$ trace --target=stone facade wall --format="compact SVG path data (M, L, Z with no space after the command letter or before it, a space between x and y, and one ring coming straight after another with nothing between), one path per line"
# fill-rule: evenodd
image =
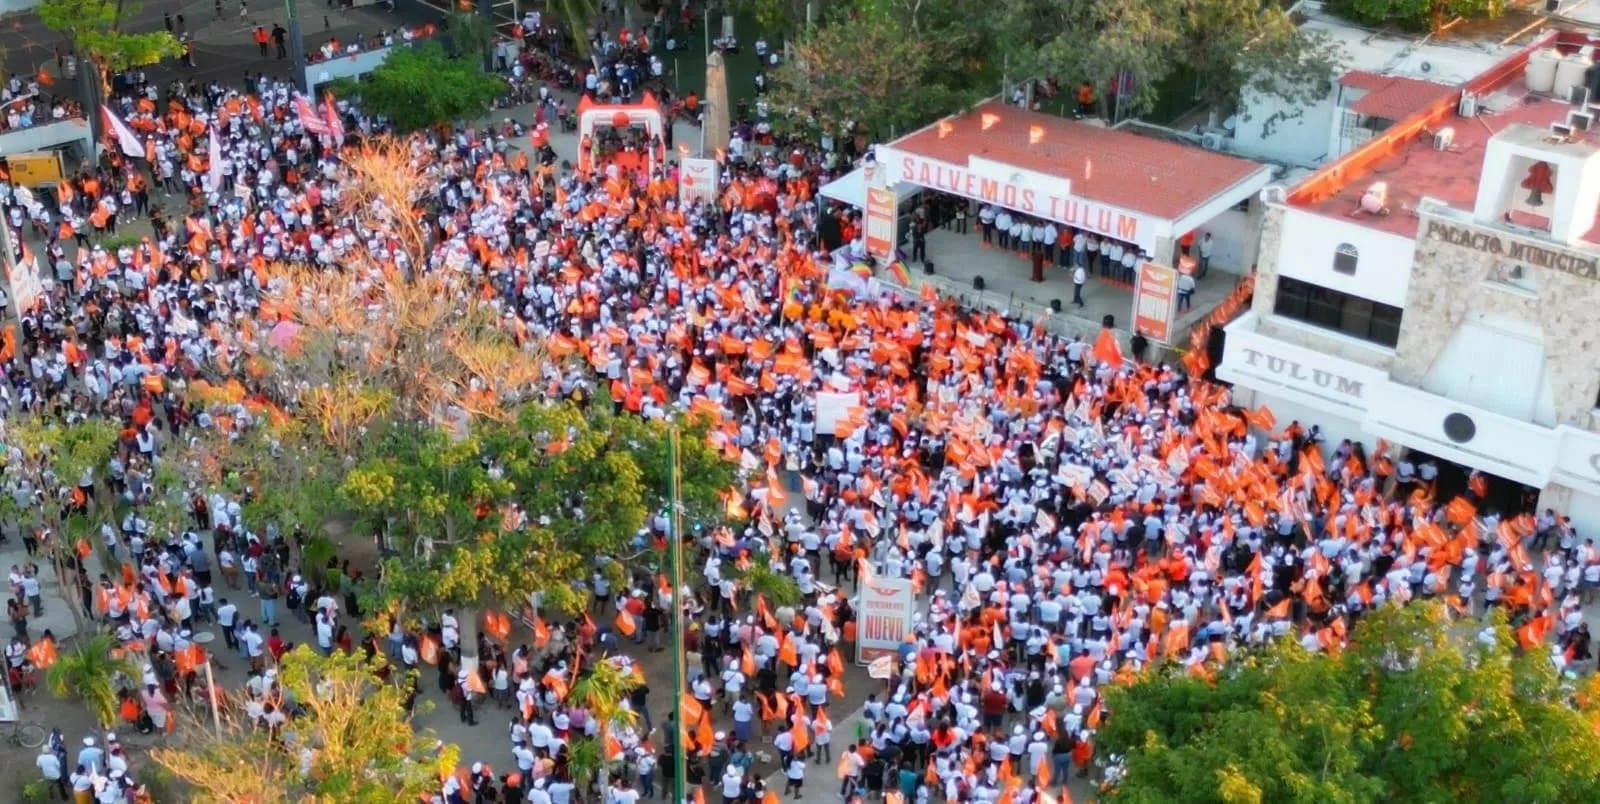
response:
M1530 272L1535 290L1512 289L1487 280L1494 268L1507 261L1505 255L1454 243L1429 233L1429 221L1437 220L1452 227L1476 228L1504 242L1528 238L1468 221L1465 216L1442 210L1439 214L1422 212L1416 251L1399 340L1391 374L1396 381L1419 387L1458 327L1472 314L1495 315L1539 326L1544 336L1546 369L1558 422L1586 429L1595 427L1593 411L1600 388L1600 280L1526 264L1524 270ZM1553 243L1541 242L1543 248L1568 251Z
M1263 319L1271 315L1277 290L1279 276L1278 268L1284 208L1277 204L1262 204L1266 209L1260 221L1259 229L1260 233L1256 264L1257 269L1251 310Z

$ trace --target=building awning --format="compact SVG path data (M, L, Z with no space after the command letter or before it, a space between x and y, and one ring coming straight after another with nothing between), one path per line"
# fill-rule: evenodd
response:
M822 186L818 192L823 197L861 209L865 209L866 189L865 168L857 168L841 177ZM897 199L903 199L920 191L920 187L914 183L902 182L893 188Z
M947 118L877 149L880 170L887 170L889 179L951 193L1132 243L1154 255L1159 238L1175 240L1253 195L1271 180L1272 168L1245 159L1190 145L1042 114L991 100L964 114Z

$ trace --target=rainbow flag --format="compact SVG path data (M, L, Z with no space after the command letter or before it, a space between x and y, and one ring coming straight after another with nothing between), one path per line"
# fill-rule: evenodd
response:
M801 292L800 282L794 277L785 277L783 281L784 285L782 292L784 302L792 302L799 303Z
M897 260L889 265L889 271L900 285L910 287L912 279L911 273L903 261Z

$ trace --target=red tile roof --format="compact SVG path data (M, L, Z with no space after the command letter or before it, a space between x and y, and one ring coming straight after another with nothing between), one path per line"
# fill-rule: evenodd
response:
M1258 163L1196 147L1119 130L1090 125L990 101L962 115L945 120L949 130L941 137L939 123L894 142L893 148L962 167L971 155L1044 174L1071 180L1074 196L1174 221L1261 169ZM1030 131L1037 125L1044 135L1037 145L1030 145ZM981 123L986 114L997 118L987 131Z
M1402 120L1447 96L1460 93L1459 87L1399 76L1381 76L1365 73L1354 82L1350 80L1354 74L1349 74L1341 81L1344 85L1364 88L1368 92L1352 104L1350 109L1359 114L1394 121Z
M1340 80L1341 86L1371 89L1381 86L1389 80L1387 76L1364 70L1353 70L1346 73Z
M1481 108L1476 119L1457 119L1455 101L1442 97L1432 105L1415 111L1365 145L1326 166L1294 188L1287 199L1291 205L1330 217L1353 221L1365 227L1409 238L1415 238L1420 220L1414 211L1423 196L1439 200L1459 210L1474 209L1489 139L1510 126L1523 125L1544 129L1554 122L1564 122L1570 106L1526 93L1523 75L1531 53L1553 45L1566 54L1599 42L1580 32L1552 31L1466 83L1461 89L1482 98L1499 95L1506 99L1491 112ZM1363 192L1376 180L1387 183L1390 215L1368 215L1357 212ZM1433 149L1433 135L1446 127L1454 130L1453 145L1445 152ZM1600 213L1582 239L1600 246ZM1600 145L1600 133L1592 131L1578 137L1580 142Z

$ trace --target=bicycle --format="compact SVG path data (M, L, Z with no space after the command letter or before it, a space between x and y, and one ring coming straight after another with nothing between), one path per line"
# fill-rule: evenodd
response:
M9 734L4 736L11 746L31 749L41 747L46 741L48 733L46 729L39 724L30 722L18 721L12 722L13 728Z

